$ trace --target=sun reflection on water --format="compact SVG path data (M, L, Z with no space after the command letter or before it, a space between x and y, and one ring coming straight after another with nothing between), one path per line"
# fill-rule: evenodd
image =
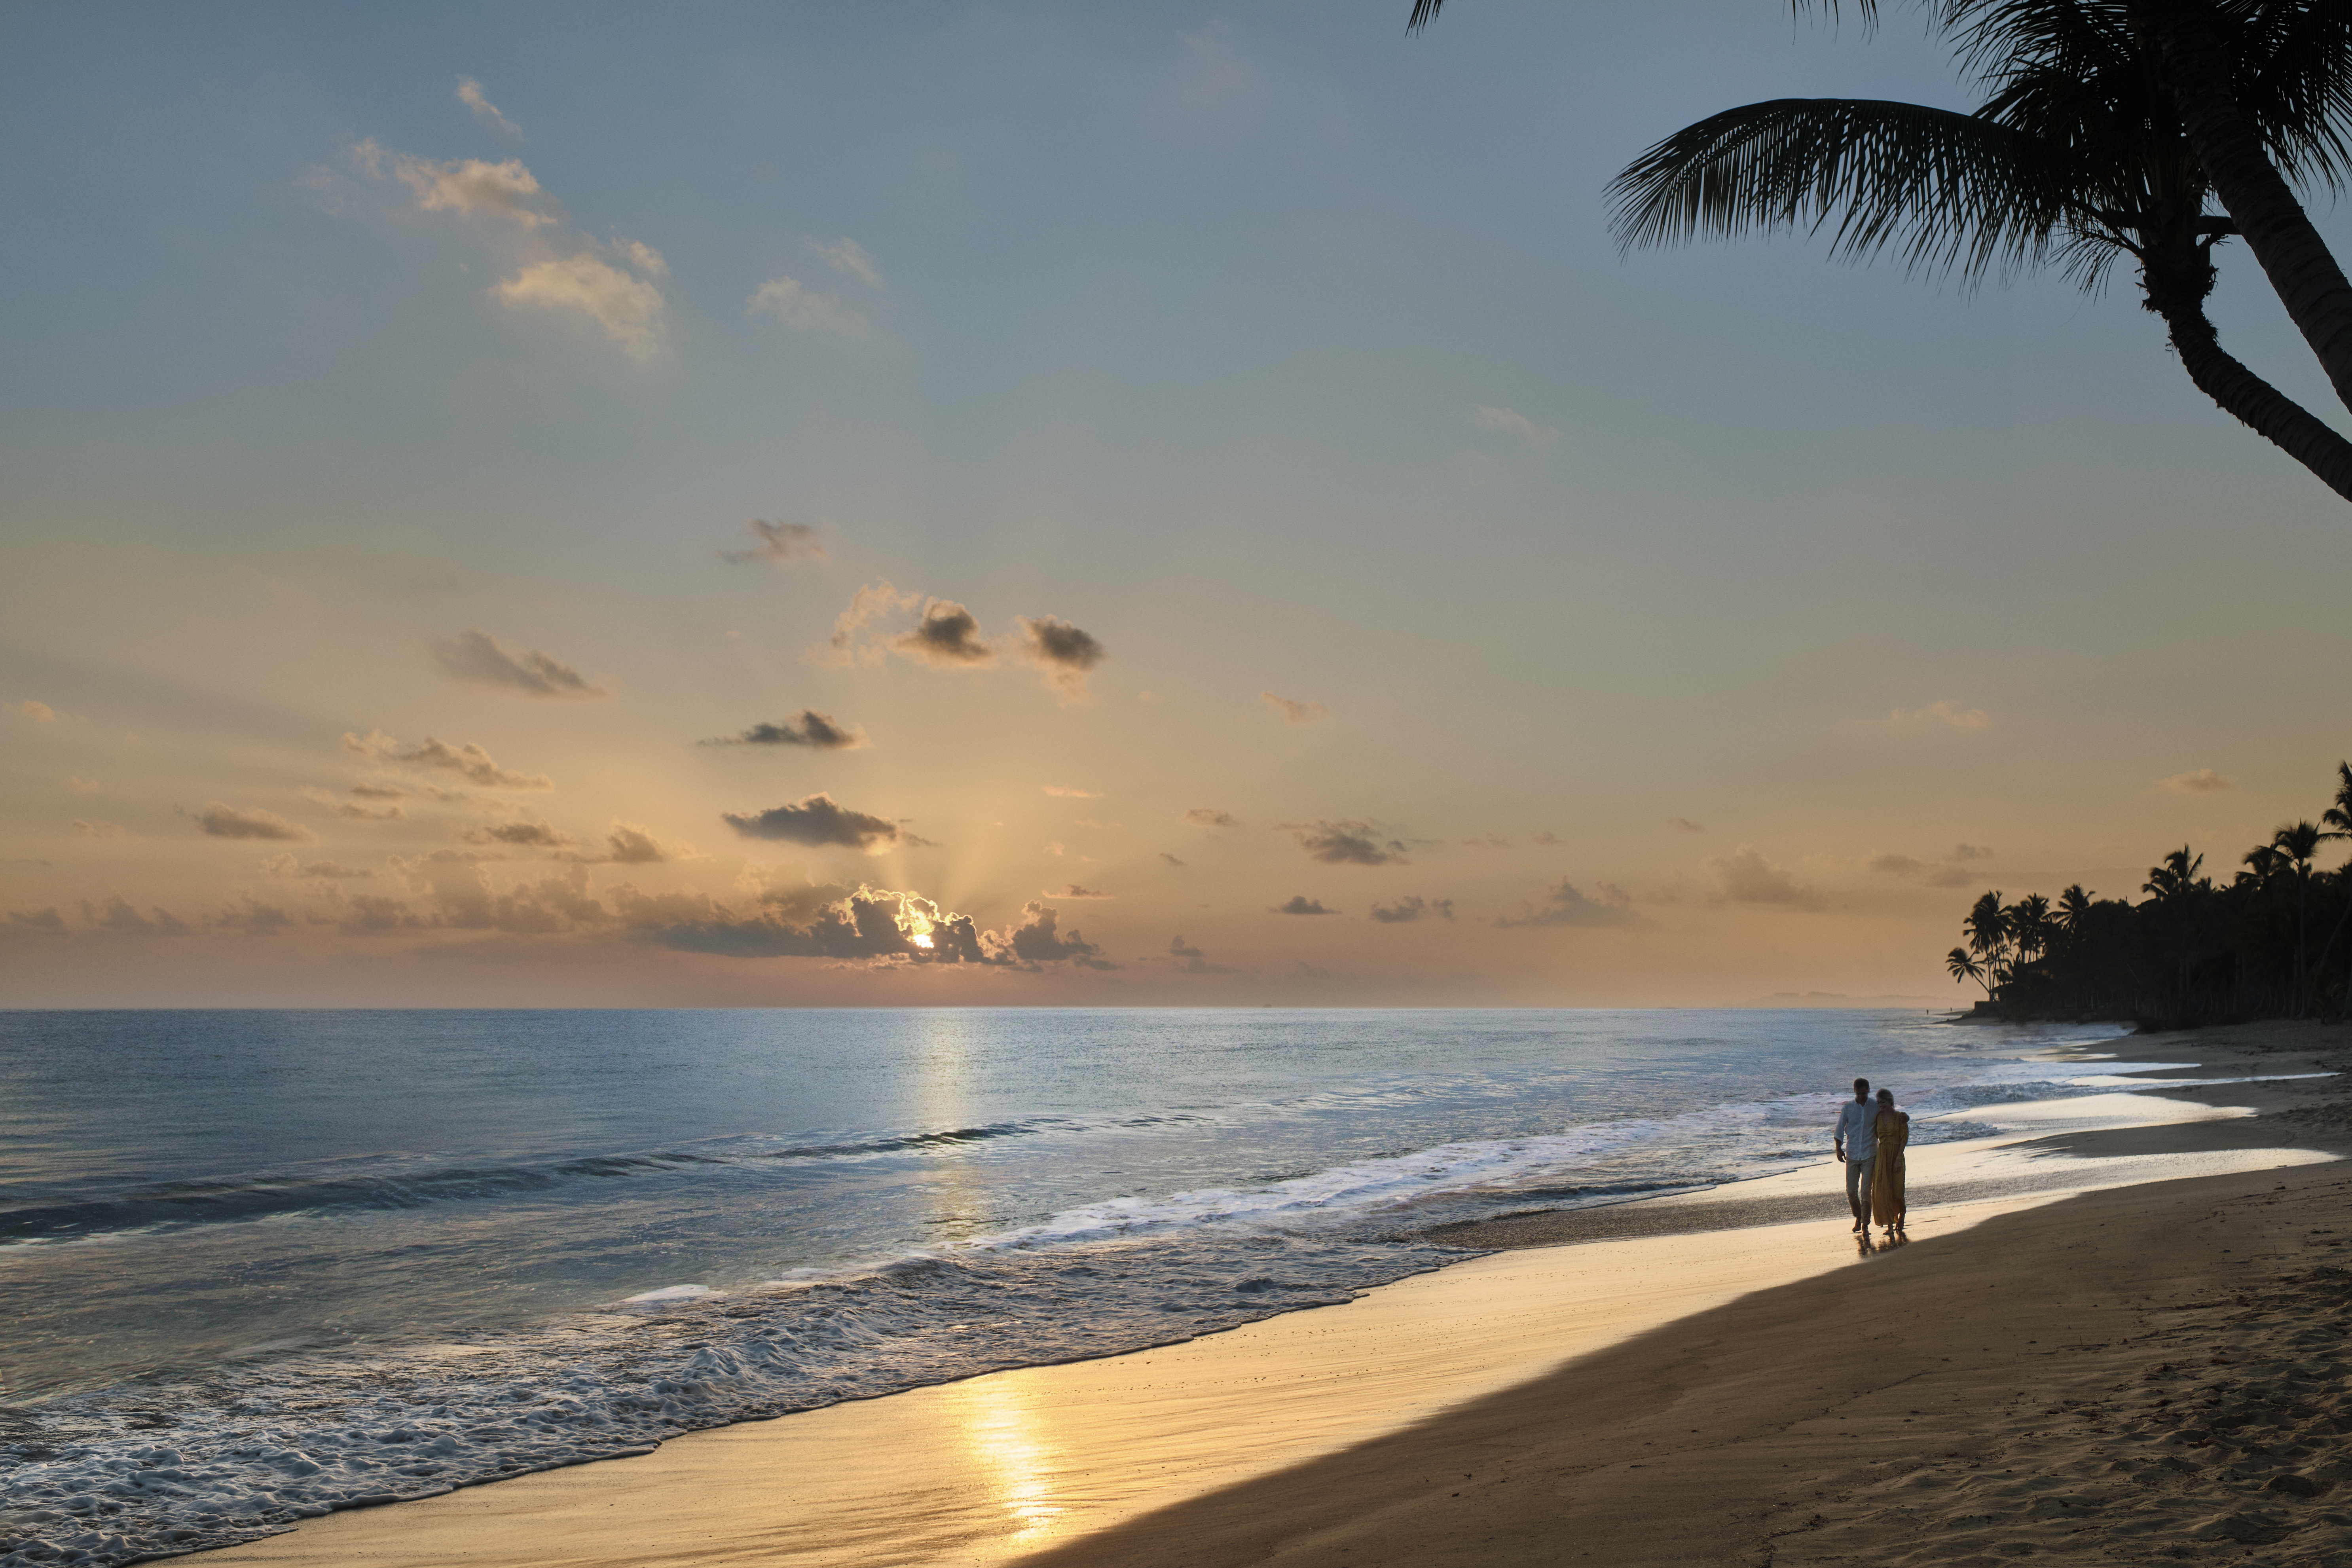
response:
M947 1391L951 1412L961 1426L964 1443L977 1467L985 1474L995 1500L1016 1529L1009 1540L1024 1543L1049 1533L1067 1508L1056 1499L1055 1479L1062 1466L1062 1449L1045 1434L1045 1424L1034 1405L1034 1394L1024 1391L1013 1379L982 1376L953 1385Z

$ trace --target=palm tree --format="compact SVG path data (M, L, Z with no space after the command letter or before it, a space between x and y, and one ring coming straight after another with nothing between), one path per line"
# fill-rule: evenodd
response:
M2053 924L2050 901L2042 894L2029 894L2010 906L2005 912L2021 963L2032 961L2047 951Z
M2200 853L2191 858L2189 847L2184 845L2181 849L2168 853L2159 865L2150 869L2148 881L2143 884L2141 890L2150 894L2160 903L2174 902L2194 890L2198 873L2201 868L2203 858Z
M2071 936L2082 933L2087 923L2093 900L2081 884L2075 883L2063 889L2057 901L2053 916L2053 922Z
M1995 994L2007 978L2005 959L2011 933L2009 917L2001 903L1998 890L1981 894L1962 921L1962 929L1969 949L1982 964L1989 996Z
M2332 830L2326 837L2338 839L2352 838L2352 762L2338 761L2338 787L2333 803L2322 815L2321 822ZM2352 898L2347 898L2345 909L2329 938L2327 945L2315 963L2315 967L2324 965L2344 931L2347 920L2352 920ZM2352 1014L2352 971L2347 971L2344 1013ZM2337 874L2352 892L2352 865L2348 865Z
M2294 968L2297 1017L2304 1016L2308 1001L2306 981L2308 895L2311 864L2323 839L2331 837L2312 822L2301 821L2277 829L2270 847L2291 865L2298 884L2297 944Z
M1947 967L1956 984L1974 980L1985 985L1988 1000L1992 995L1992 990L1985 967L1973 957L1967 949L1956 946L1947 954Z
M2222 350L2204 307L2216 281L2212 247L2242 233L2347 405L2352 405L2352 291L2288 187L2289 180L2331 192L2351 183L2352 20L2342 0L1921 0L1990 96L1972 114L1880 100L1774 100L1725 111L1678 132L1643 152L1612 184L1612 226L1627 248L1770 229L1829 230L1831 254L1860 260L1894 251L1912 268L1973 281L2050 264L2095 293L2119 260L2137 264L2144 306L2161 318L2187 374L2211 400L2352 500L2352 444ZM1415 0L1411 28L1433 19L1444 0ZM1876 0L1857 0L1864 17L1875 19Z

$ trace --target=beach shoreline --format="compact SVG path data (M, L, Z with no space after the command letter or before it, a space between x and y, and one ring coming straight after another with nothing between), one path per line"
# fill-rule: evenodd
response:
M1404 1507L1391 1463L1426 1470L1463 1441L1447 1425L1544 1398L1582 1410L1577 1431L1671 1338L1714 1314L1765 1313L1744 1335L1768 1363L1792 1365L1776 1294L1864 1290L1875 1270L1858 1269L1840 1194L1824 1220L1819 1171L1552 1219L1527 1215L1479 1223L1481 1258L1372 1290L1347 1306L1307 1310L1178 1345L1058 1367L1031 1368L676 1438L656 1451L307 1522L289 1534L205 1554L208 1560L288 1563L1000 1563L1046 1553L1054 1563L1288 1561L1295 1552L1345 1562L1443 1560L1443 1543L1394 1518L1370 1536L1330 1514L1325 1493L1353 1496L1364 1520ZM2118 1040L2122 1058L2170 1063L2158 1081L2263 1074L2273 1083L2164 1088L2176 1119L2145 1129L2064 1126L2046 1135L1922 1150L1912 1245L1865 1261L1925 1279L1945 1268L1981 1270L1984 1234L2002 1237L1993 1264L2028 1278L2075 1225L2112 1229L2184 1205L2242 1201L2282 1184L2342 1202L2325 1159L2345 1152L2343 1091L2294 1073L2324 1072L2352 1035L2312 1025ZM1546 1541L1564 1502L1528 1489L1489 1534L1488 1559L1509 1560L1508 1540ZM1522 1423L1476 1438L1483 1453L1568 1440ZM1596 1562L1652 1560L1595 1520ZM2184 1172L2083 1197L2067 1194L2134 1172ZM1963 1199L1964 1183L1937 1180L1937 1163L1972 1167L1983 1191ZM1975 1375L1998 1381L2017 1368L1979 1359ZM1755 1520L1733 1508L1717 1532Z

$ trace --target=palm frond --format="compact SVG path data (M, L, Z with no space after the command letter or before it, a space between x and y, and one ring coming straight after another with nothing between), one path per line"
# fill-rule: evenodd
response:
M2032 137L1979 117L1916 105L1880 100L1779 100L1725 111L1680 131L1645 151L1610 186L1612 226L1624 248L1675 244L1703 235L1731 237L1757 229L1831 230L1832 255L1859 260L1891 249L1914 268L1979 278L1991 268L2030 266L2043 258L2058 228L2084 213L2070 197L2050 150Z

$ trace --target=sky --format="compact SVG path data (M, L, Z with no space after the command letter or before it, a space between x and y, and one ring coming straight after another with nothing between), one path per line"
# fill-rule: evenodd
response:
M1973 106L1943 47L1898 7L1879 30L1796 26L1777 0L1601 7L1459 0L1417 37L1397 5L0 5L0 1005L1738 1005L1803 1000L1965 1002L1940 962L1979 892L2135 895L2154 858L2186 842L2225 875L2246 847L2326 805L2347 736L2340 635L2352 534L2343 503L2194 392L2126 279L2101 298L2043 276L1975 288L1833 262L1802 236L1621 255L1607 229L1608 179L1658 137L1735 103L1829 94ZM2323 415L2327 388L2243 250L2226 251L2213 311L2227 347ZM2323 198L2314 215L2344 255L2352 222Z

